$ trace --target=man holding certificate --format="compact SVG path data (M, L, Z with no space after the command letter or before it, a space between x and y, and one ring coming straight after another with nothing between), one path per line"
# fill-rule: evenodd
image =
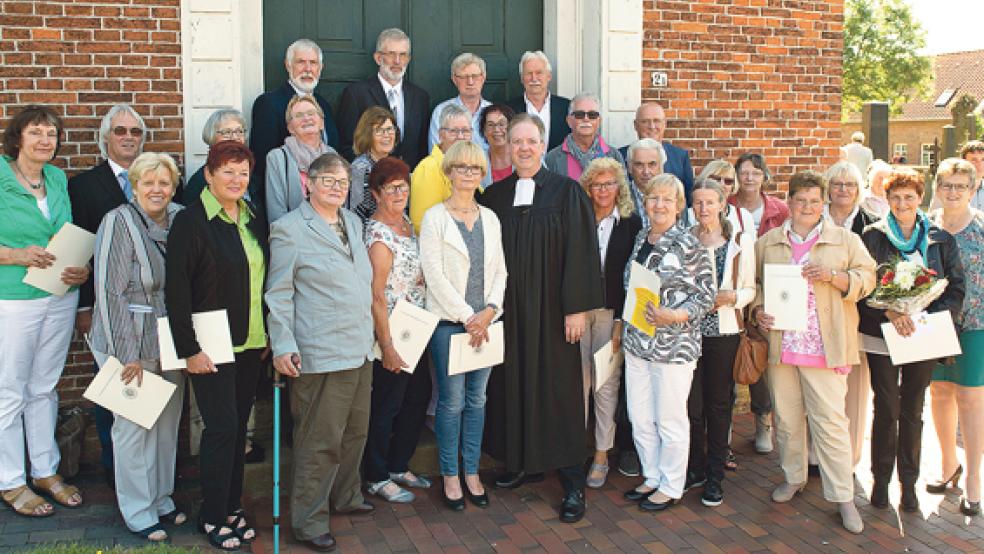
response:
M806 484L808 477L807 424L819 460L825 500L838 504L843 527L854 534L863 531L863 523L855 505L852 454L845 402L847 391L847 375L859 361L857 302L874 288L875 264L857 235L823 219L826 182L818 172L804 171L793 176L789 183L790 220L763 235L755 245L759 292L751 310L751 317L769 337L769 364L765 375L773 402L780 462L786 480L772 494L773 502L789 502Z
M424 214L421 232L421 258L427 286L427 309L441 318L430 342L438 388L438 396L434 429L438 444L440 469L443 479L445 504L454 511L464 510L466 496L473 504L485 508L488 504L488 497L478 475L485 415L485 391L492 368L487 367L452 375L451 351L452 335L468 334L469 350L488 346L490 324L500 315L507 278L499 220L492 211L477 204L473 195L489 170L486 156L480 147L469 141L460 141L451 146L442 161L443 171L452 184L451 197L432 207ZM460 479L458 464L459 438L464 477Z
M604 307L601 266L594 215L589 199L576 182L541 168L546 139L542 122L536 117L520 113L509 124L508 138L515 173L487 189L481 201L499 217L502 229L502 246L509 275L503 307L505 314L505 363L490 376L485 446L494 457L505 462L507 472L496 480L497 487L514 488L532 480L542 479L541 471L558 468L565 495L560 514L561 521L571 523L581 520L585 512L583 463L587 452L584 424L583 387L579 342L583 333L587 311Z
M859 305L861 320L862 345L868 353L874 409L871 436L871 469L874 481L870 499L872 505L881 508L889 506L888 489L893 470L897 468L901 491L901 510L914 513L920 507L914 486L919 476L925 393L937 363L936 358L898 365L892 363L881 325L890 322L899 335L906 338L917 330L910 314L875 308L864 302ZM914 171L899 169L890 173L884 183L890 211L884 219L867 227L862 236L865 246L879 264L887 264L897 268L902 262L912 262L936 272L936 278L950 281L941 296L928 305L927 312L949 311L954 321L958 321L965 294L964 273L955 238L929 220L919 208L923 199L924 185L922 176ZM880 284L899 281L887 278L888 268L880 277ZM930 341L925 347L931 348L935 345Z

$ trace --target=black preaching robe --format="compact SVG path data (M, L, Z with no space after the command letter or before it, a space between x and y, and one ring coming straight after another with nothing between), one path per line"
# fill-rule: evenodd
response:
M492 370L487 390L485 448L494 458L504 462L509 471L536 472L581 464L588 453L583 401L583 385L579 344L566 343L564 316L604 307L598 240L591 203L579 184L571 179L542 169L534 176L535 192L531 206L513 207L517 178L516 173L489 187L481 197L481 203L495 212L501 223L503 247L508 274L504 305L505 358L503 365Z

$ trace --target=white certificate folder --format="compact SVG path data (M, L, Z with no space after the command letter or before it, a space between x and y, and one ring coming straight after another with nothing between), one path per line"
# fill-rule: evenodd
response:
M413 373L430 340L440 318L436 315L401 299L397 302L389 316L390 333L395 350L407 365L402 371ZM382 360L382 353L377 342L374 346L374 354L376 359Z
M136 377L127 385L121 379L121 374L124 368L120 361L110 356L84 392L83 397L144 428L150 430L154 425L176 389L174 384L153 373L144 370L141 384L138 388Z
M50 240L45 250L54 256L55 260L49 267L42 269L35 267L29 267L22 282L58 296L63 296L70 287L61 280L61 274L66 267L84 267L92 257L95 243L95 235L71 223L65 223L61 228Z
M775 319L772 329L798 331L805 331L808 326L808 287L806 279L802 275L802 267L798 265L786 264L765 264L763 270L764 312Z
M449 375L454 375L501 364L504 360L504 341L503 324L501 321L493 324L488 327L489 342L483 342L477 349L469 345L470 336L467 332L452 335L450 340L449 365L448 371Z
M198 343L214 364L231 363L235 359L226 309L192 314L192 322ZM160 317L158 321L158 335L161 358L161 365L163 370L177 370L187 368L186 360L177 357L176 350L170 330L168 317Z
M889 322L881 325L884 338L887 345L892 363L897 366L903 364L927 360L944 358L961 354L961 349L949 310L928 314L923 312L911 316L915 326L915 332L908 337L903 337L897 333L893 324Z

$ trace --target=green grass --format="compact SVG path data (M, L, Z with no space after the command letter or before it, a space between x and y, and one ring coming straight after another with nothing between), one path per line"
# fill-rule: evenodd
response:
M56 545L42 545L26 551L38 554L122 554L126 553L149 554L186 554L190 552L201 552L197 547L192 548L172 546L167 544L157 545L150 545L138 547L123 547L119 546L108 549L101 549L89 545L73 544L60 544Z

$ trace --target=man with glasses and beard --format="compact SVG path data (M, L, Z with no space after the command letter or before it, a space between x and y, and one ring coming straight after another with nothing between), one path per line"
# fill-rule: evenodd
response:
M624 165L624 157L615 149L610 147L600 135L601 122L600 101L596 96L590 93L582 92L575 96L571 101L567 117L567 124L571 128L571 132L560 145L550 150L544 158L545 165L552 172L578 180L584 170L592 160L602 157L611 157Z
M345 88L340 99L338 113L338 127L340 135L340 153L351 161L355 156L353 150L353 136L360 117L369 107L380 106L391 111L396 119L401 140L391 155L399 157L412 169L427 155L427 143L429 94L421 88L408 81L405 77L411 54L411 43L409 38L401 29L391 28L381 32L376 43L376 50L373 57L379 68L378 73L365 80L352 83Z
M298 39L288 47L285 57L285 65L288 72L288 80L278 89L260 95L253 103L249 146L255 157L254 175L258 182L265 182L267 153L283 144L288 135L286 112L289 101L295 96L313 96L322 110L324 118L323 142L334 149L339 147L339 136L332 115L330 104L314 90L319 83L323 64L323 56L321 48L314 41L307 39Z

